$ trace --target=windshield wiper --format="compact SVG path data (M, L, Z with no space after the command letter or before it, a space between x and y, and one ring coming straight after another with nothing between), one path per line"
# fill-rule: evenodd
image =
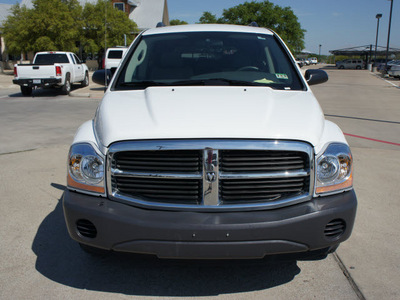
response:
M172 82L170 85L176 86L183 85L195 85L214 86L225 85L236 86L262 86L263 84L246 81L239 80L235 80L223 78L211 78L209 79L202 79L188 80Z
M212 78L208 79L202 79L186 80L170 82L163 82L147 80L143 81L124 82L119 84L122 87L131 87L140 89L149 87L154 86L262 86L266 86L275 89L282 89L282 85L272 84L267 84L258 82L254 82L239 80L230 79L222 78Z
M148 81L142 81L124 82L123 82L118 85L125 87L136 87L141 88L153 86L167 86L170 84L161 82L146 80Z

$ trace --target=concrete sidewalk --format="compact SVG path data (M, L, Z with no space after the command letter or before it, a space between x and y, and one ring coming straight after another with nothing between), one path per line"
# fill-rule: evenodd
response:
M7 70L3 72L2 73L0 69L0 89L5 89L18 88L19 90L19 86L14 84L13 84L12 80L14 79L14 75L12 70Z
M105 89L104 86L97 84L92 81L92 77L94 72L90 71L92 72L89 72L89 84L88 86L83 88L79 87L79 85L74 85L72 90L69 95L69 96L74 97L78 97L83 98L81 97L96 98L102 98L104 94Z

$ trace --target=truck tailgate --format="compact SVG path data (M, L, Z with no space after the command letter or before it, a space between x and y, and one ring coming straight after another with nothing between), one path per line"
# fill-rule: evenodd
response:
M18 78L21 79L32 79L51 78L56 78L56 76L55 65L19 65L17 66Z

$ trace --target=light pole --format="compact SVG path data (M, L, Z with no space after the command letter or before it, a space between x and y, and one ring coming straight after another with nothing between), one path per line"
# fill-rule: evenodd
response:
M374 62L374 66L376 66L377 49L378 39L379 25L379 21L382 16L382 14L378 14L376 15L377 21L377 28L376 37L375 52Z
M321 56L321 49L322 45L320 43L319 45L319 56Z
M392 12L393 4L393 0L388 0L391 1L390 12L389 23L388 36L387 41L386 58L385 69L387 70L388 57L389 49L390 34L391 26Z

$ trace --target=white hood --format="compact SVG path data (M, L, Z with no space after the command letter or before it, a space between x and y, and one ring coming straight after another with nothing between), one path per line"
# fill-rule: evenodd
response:
M270 139L303 140L317 146L323 132L324 118L322 111L311 91L284 91L261 87L191 87L153 87L138 91L115 91L106 94L96 113L95 124L96 135L102 145L106 148L115 141L158 139L198 139L205 138Z

